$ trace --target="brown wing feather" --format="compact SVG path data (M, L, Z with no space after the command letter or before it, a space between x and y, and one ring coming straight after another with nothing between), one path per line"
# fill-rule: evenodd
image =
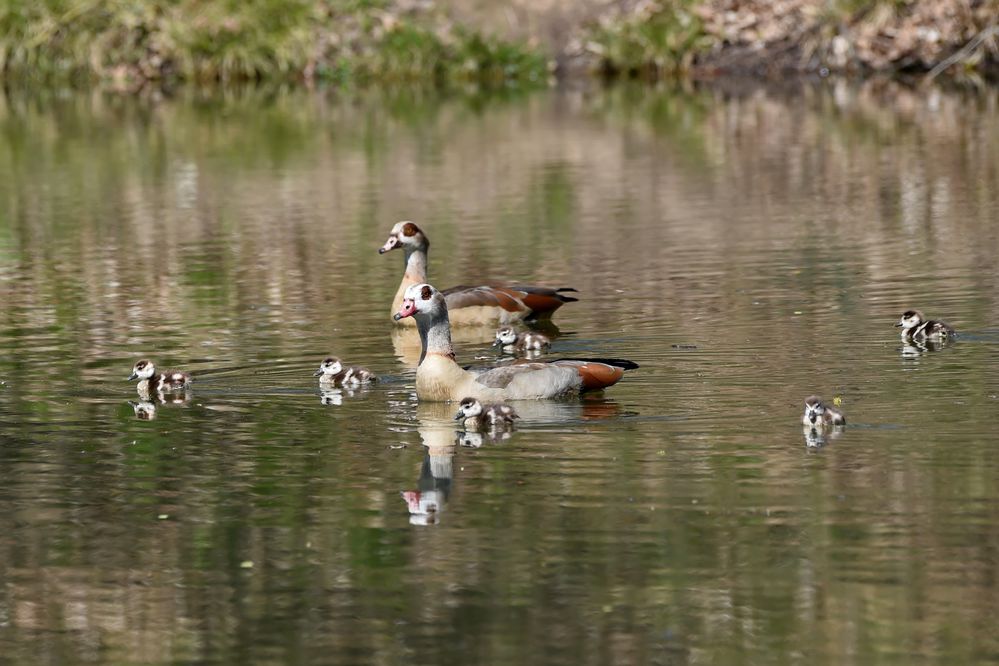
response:
M595 390L608 387L618 382L624 376L624 369L606 364L597 362L565 361L555 361L556 365L573 365L583 380L583 390Z
M526 293L521 296L522 302L536 315L549 315L562 306L565 302L556 295L552 296L540 294Z
M579 300L560 292L571 291L576 291L570 288L563 288L557 289L533 285L516 284L504 285L491 284L495 288L502 288L515 293L520 301L532 311L532 315L539 315L544 316L549 315L567 302Z
M451 288L443 292L449 310L460 308L477 306L498 307L511 312L518 312L526 310L526 306L505 290L499 290L486 286L471 287L467 286L460 286Z
M567 289L556 289L531 285L491 283L478 286L464 286L453 287L442 292L445 296L449 309L476 306L490 306L499 307L511 312L529 311L531 315L548 316L565 303L578 300L560 293Z

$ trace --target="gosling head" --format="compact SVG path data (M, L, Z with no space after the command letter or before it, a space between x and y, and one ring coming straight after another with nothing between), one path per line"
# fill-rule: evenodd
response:
M813 425L822 422L825 411L825 407L822 401L818 396L812 395L805 399L805 409L803 421Z
M923 314L917 310L909 310L903 313L899 321L895 326L900 327L906 330L919 326L925 319Z
M476 417L482 414L483 408L481 402L474 398L469 397L461 400L459 404L459 408L454 418L457 421L463 421L468 418Z
M504 327L497 330L495 336L495 341L492 346L506 346L515 344L517 340L517 332L511 327Z
M429 248L429 241L419 227L411 221L402 221L394 225L385 244L378 251L382 254L398 248L403 248L408 250L417 249L421 249L425 250Z
M314 376L320 376L320 375L332 377L340 373L343 368L341 360L336 357L329 357L324 359L319 368L314 374Z
M144 380L151 378L155 373L155 367L151 360L144 359L137 362L133 367L131 375L127 379L127 381L132 381L137 379Z

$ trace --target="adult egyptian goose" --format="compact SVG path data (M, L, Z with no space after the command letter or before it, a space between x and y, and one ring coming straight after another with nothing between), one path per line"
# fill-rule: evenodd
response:
M491 369L473 370L464 369L456 363L451 341L448 307L444 294L426 283L409 286L404 293L400 310L393 316L396 320L414 317L420 334L423 352L416 374L416 388L418 399L428 401L458 401L467 397L489 402L498 401L554 398L569 394L608 387L620 380L626 370L639 367L631 361L615 359L562 359L550 362L518 362Z
M508 324L528 319L545 319L565 303L579 300L564 293L576 291L571 288L554 288L520 284L489 283L476 286L457 286L443 291L450 313L451 325L473 325L492 326ZM391 314L398 312L406 289L412 285L426 283L428 259L429 241L421 229L414 222L402 221L394 226L386 242L379 250L380 255L401 247L405 253L405 272L393 301ZM401 322L408 324L408 319Z

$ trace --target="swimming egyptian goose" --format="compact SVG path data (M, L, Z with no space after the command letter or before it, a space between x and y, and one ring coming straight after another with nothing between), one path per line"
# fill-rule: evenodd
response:
M478 286L458 286L443 291L450 313L451 325L502 325L529 319L541 319L550 318L553 312L565 303L579 300L564 293L576 290L571 288L554 288L520 284L489 283ZM393 302L391 314L398 312L406 289L411 285L426 283L427 275L429 240L419 227L412 222L403 221L394 226L386 242L378 251L382 254L401 247L405 253L405 272ZM406 320L400 323L411 323Z
M899 321L895 326L902 329L901 334L902 338L908 340L943 339L952 338L956 336L955 330L945 322L925 319L924 315L919 310L907 310L901 317Z
M620 380L626 370L639 367L631 361L614 359L562 359L550 362L519 362L485 370L466 370L456 363L451 341L448 307L444 295L429 284L416 284L406 288L400 309L394 316L396 320L411 317L415 318L423 345L423 352L416 374L416 388L418 399L428 401L458 401L467 397L492 402L515 400L553 398L569 394L608 387Z
M813 395L805 399L805 409L802 419L803 425L807 427L821 428L825 426L842 426L846 424L846 419L844 414L839 410L824 404L820 397Z

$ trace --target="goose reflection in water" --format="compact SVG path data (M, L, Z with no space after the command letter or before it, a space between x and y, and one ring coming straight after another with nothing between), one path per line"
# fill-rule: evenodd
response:
M409 522L414 525L433 525L439 522L450 495L453 476L453 460L455 449L454 428L447 418L448 406L443 403L429 403L420 405L418 416L421 425L418 430L426 450L416 490L401 491L400 495L406 503L410 515Z
M139 402L129 401L127 402L133 408L135 417L136 419L141 420L150 421L155 419L157 415L157 407L155 403L143 400Z
M483 431L460 431L456 433L455 440L457 445L466 448L481 448L485 443L496 444L509 440L514 435L509 429L494 428Z
M130 400L126 402L133 408L134 414L137 420L150 421L157 419L158 405L185 405L191 402L192 396L190 391L186 391L182 393L173 393L153 392L145 391L140 393L138 402Z
M476 449L487 443L497 443L509 440L513 434L509 429L489 429L483 432L474 432L456 429L454 418L455 405L442 402L421 402L417 406L418 431L426 451L415 490L400 490L400 496L406 503L409 514L409 522L414 525L431 525L439 523L450 496L453 482L453 460L457 446ZM592 396L587 399L566 401L518 401L514 403L523 421L538 423L567 423L619 417L621 408L615 402Z
M820 448L836 440L843 434L844 426L834 426L818 427L805 425L803 428L806 448L813 449Z
M901 351L901 357L908 359L913 359L918 358L924 354L939 351L953 344L952 339L941 339L927 338L918 340L914 339L903 339Z
M343 387L328 387L320 386L319 394L321 404L329 406L339 406L343 404L344 400L367 394L371 391L366 384L355 388Z
M452 342L456 344L456 348L463 350L462 357L495 362L499 359L510 358L502 354L497 354L492 348L495 338L496 327L480 326L453 327L451 331ZM416 369L419 364L422 351L422 344L417 330L413 327L395 326L390 334L395 355L408 369ZM531 331L539 331L550 340L554 340L561 335L559 328L550 321L530 321ZM480 345L487 353L472 349Z

